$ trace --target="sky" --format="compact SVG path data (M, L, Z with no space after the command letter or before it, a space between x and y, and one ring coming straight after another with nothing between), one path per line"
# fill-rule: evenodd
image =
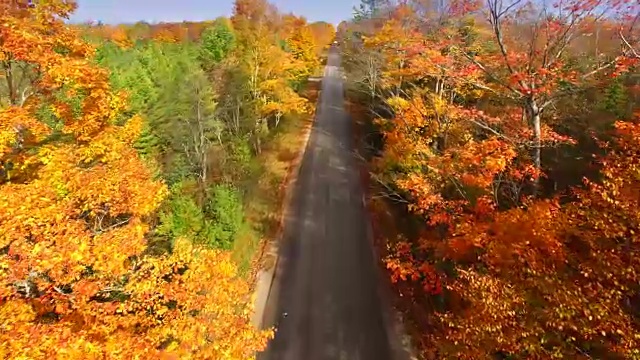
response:
M166 21L164 22L189 20L194 21L213 19L222 15L227 16L231 14L233 4L233 0L77 0L79 8L70 20L74 22L82 22L90 20L99 21L106 23L127 23L139 21L155 22ZM353 8L360 0L270 0L284 13L290 12L304 16L310 21L326 21L338 25L341 21L351 17Z

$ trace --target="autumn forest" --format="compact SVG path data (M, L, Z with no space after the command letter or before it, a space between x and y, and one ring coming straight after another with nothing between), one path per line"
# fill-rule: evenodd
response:
M259 330L252 322L256 278L268 240L278 237L285 181L315 117L323 66L332 45L341 56L347 109L352 123L356 157L367 196L376 253L416 356L423 359L640 359L640 4L635 0L364 0L338 27L281 11L266 0L235 0L232 15L202 22L113 24L68 22L78 5L72 0L2 0L0 14L0 359L252 359L274 338L274 329Z
M360 154L369 170L370 208L377 220L376 241L420 354L429 359L640 359L640 142L639 3L635 1L560 0L547 2L510 0L464 1L413 1L389 2L364 0L353 22L341 24L338 30L349 86L350 108L358 128Z

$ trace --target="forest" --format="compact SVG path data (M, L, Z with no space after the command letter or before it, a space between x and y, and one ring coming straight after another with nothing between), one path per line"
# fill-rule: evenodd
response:
M636 1L557 0L546 2L518 0L454 1L387 1L363 0L353 20L340 24L338 31L349 88L348 95L369 195L369 208L374 218L376 243L413 341L422 358L433 359L640 359L640 52L640 4Z
M336 31L331 23L308 23L305 18L283 13L265 0L236 0L232 16L204 22L113 24L72 24L67 21L78 5L68 0L29 1L16 0L1 2L0 55L0 359L251 359L273 335L272 330L257 330L251 323L251 293L262 244L271 235L279 201L278 187L313 115L318 89L309 79L320 73L322 61Z

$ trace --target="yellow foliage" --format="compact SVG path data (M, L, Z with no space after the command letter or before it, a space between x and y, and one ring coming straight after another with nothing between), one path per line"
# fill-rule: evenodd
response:
M319 66L320 62L316 50L316 45L312 30L304 19L297 18L290 15L285 18L287 30L286 33L286 41L290 52L298 63L296 74L294 75L296 79L304 79L312 75Z
M121 48L125 49L129 48L133 46L133 42L130 38L125 27L121 25L114 29L110 35L111 41Z

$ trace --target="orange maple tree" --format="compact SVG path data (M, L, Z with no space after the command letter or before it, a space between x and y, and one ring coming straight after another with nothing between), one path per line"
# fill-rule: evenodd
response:
M228 254L195 247L186 239L177 240L169 253L153 254L147 238L154 212L167 194L165 185L155 179L132 147L142 128L140 117L126 119L120 115L126 106L126 96L110 91L107 71L95 66L91 59L93 50L62 22L74 10L75 4L64 0L43 2L3 2L0 15L3 26L0 30L3 78L9 85L8 103L3 101L0 118L0 357L22 359L105 359L157 358L232 359L249 358L264 345L271 333L256 331L249 322L250 307L237 303L248 296L249 286L238 278L235 267ZM24 81L16 81L17 68L23 71Z

